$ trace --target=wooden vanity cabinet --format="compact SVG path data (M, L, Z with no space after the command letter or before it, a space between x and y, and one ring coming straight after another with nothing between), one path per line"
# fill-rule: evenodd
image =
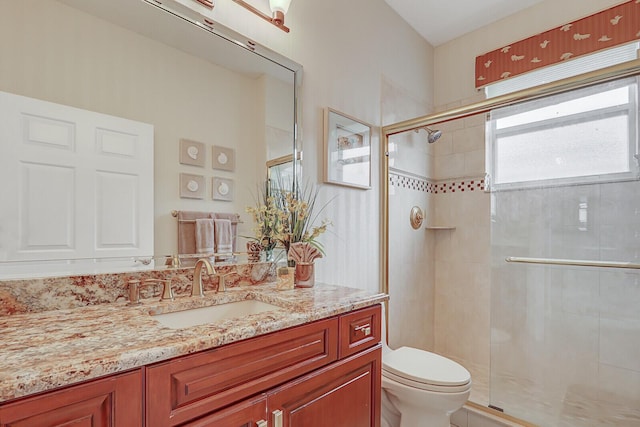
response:
M0 406L0 427L41 427L64 426L85 426L100 427L141 426L143 413L142 374L140 370L108 377L23 399Z
M377 305L340 316L315 322L150 366L146 369L146 427L180 426L271 427L297 426L302 427L379 427L381 356L380 333L380 306Z
M379 427L381 382L380 305L376 305L339 316L299 326L148 366L137 370L111 376L33 396L0 405L0 427L47 427L66 426L119 427L163 427L167 426L218 427Z

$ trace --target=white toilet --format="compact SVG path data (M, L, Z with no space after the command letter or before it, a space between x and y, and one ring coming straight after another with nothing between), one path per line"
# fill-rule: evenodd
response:
M382 304L382 331L383 353L382 380L382 427L450 427L450 414L461 408L470 395L471 385L471 375L463 366L442 356L422 350L403 346L394 351L387 346L385 327L384 304Z

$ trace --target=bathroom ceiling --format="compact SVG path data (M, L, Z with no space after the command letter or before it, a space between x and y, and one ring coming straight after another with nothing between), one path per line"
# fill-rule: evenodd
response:
M467 33L499 20L542 1L543 0L385 0L393 9L434 47L447 42Z

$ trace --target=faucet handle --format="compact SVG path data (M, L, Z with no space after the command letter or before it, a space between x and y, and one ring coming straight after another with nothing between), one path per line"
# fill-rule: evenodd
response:
M226 290L226 277L231 275L235 273L237 273L237 268L236 270L230 271L224 274L215 274L215 277L218 277L218 286L216 292L225 292Z
M141 304L140 299L140 291L141 287L146 286L162 284L163 286L162 297L161 295L160 301L173 300L174 298L171 285L171 279L146 279L143 281L133 279L135 280L128 280L129 301L128 305L132 306Z
M141 305L139 292L140 284L140 280L129 280L128 283L129 302L126 304L129 306Z
M162 295L160 299L161 302L169 300L172 301L174 300L174 295L172 289L171 283L171 279L165 279L161 281L163 285L163 290Z

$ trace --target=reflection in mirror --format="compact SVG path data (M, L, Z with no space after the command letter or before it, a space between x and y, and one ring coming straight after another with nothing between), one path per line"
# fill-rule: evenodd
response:
M301 79L301 66L256 44L249 45L236 34L218 25L217 32L188 20L194 18L167 12L155 3L142 0L26 0L19 2L3 2L0 6L0 49L3 53L0 75L0 91L96 114L152 126L153 201L143 199L126 187L135 203L125 209L117 197L124 193L115 186L111 188L112 201L100 211L96 197L81 196L71 189L65 193L72 200L66 216L52 216L51 212L59 212L59 197L52 198L40 192L29 192L29 198L40 202L27 218L23 215L25 207L18 197L0 206L0 277L77 273L108 269L122 271L163 266L165 256L177 253L177 220L170 215L173 210L240 214L239 236L252 227L244 208L254 203L252 192L265 178L265 165L271 160L294 153L301 148L295 146L297 113L295 100ZM152 226L152 236L140 237L127 242L129 252L101 255L76 253L78 235L97 234L95 218L100 212L121 215L150 206L154 207L145 218L131 219L127 227L135 232ZM20 246L30 238L22 232L32 226L51 230L63 223L68 228L54 236L65 241L66 249L44 250L38 256ZM204 145L204 166L180 163L180 142L183 138ZM235 154L234 170L214 169L213 146L231 149ZM199 198L180 196L180 174L197 176ZM214 200L214 179L230 183L234 190L227 200ZM22 172L2 179L20 189ZM2 136L1 146L6 147L20 141ZM293 162L290 176L295 179L299 166ZM0 169L8 170L4 154L0 159ZM90 231L75 231L80 222ZM92 215L80 210L93 205ZM58 155L45 159L53 166ZM143 262L133 260L132 250L142 248L134 256ZM9 249L11 242L17 242L17 248ZM163 8L175 3L165 0Z
M290 188L290 183L292 183L294 179L294 168L293 155L288 155L273 159L267 162L267 179L274 184L278 184L276 188L285 188L285 185Z

